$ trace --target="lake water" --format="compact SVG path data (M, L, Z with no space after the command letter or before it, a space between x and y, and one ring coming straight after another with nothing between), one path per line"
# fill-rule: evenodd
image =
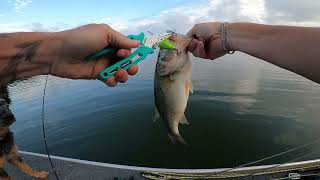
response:
M292 73L246 55L239 53L215 61L193 60L193 76L194 94L190 95L186 116L191 125L180 125L181 134L191 146L187 147L172 144L168 138L166 130L161 121L157 122L152 121L154 104L153 99L153 80L155 60L154 56L141 63L139 75L132 77L128 83L122 84L114 88L109 88L99 81L69 80L49 76L45 109L45 121L49 149L53 155L119 164L155 167L178 168L209 168L230 167L255 160L299 146L320 137L320 85L312 82ZM41 118L42 98L45 76L40 76L14 83L9 86L11 98L13 102L11 107L18 121L12 127L20 150L45 153L44 145L42 139ZM320 158L320 143L293 153L261 163L264 164L285 162L296 157L315 152L304 159Z

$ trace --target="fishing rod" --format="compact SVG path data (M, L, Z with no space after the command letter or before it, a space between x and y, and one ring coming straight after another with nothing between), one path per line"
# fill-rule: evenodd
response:
M278 157L282 155L288 154L288 153L296 151L309 146L312 145L316 144L320 142L320 138L318 138L308 143L302 145L295 148L291 149L275 154L272 155L264 158L247 163L243 164L240 165L232 168L220 171L216 173L211 174L213 175L217 175L228 172L239 169L240 168L249 166L265 161L273 158Z
M142 176L148 179L162 180L165 179L177 179L175 180L182 179L196 180L205 179L228 179L233 178L239 180L244 180L250 178L254 178L253 176L270 174L274 174L278 172L289 172L290 168L286 170L274 172L270 171L278 167L283 166L292 162L295 162L304 158L308 157L317 153L317 151L312 151L312 152L292 159L284 163L280 164L272 165L257 169L257 172L251 173L250 175L250 172L241 174L240 170L237 174L235 171L235 175L222 174L221 171L218 173L212 173L201 175L202 174L184 173L177 173L173 172L173 173L152 172L148 172L142 173ZM318 169L314 169L311 171L315 171L315 173L303 174L302 175L295 173L289 173L289 176L282 179L295 179L291 177L294 177L299 176L303 177L314 176L319 176L320 178L320 172L317 174ZM233 171L237 168L232 168ZM307 170L303 171L307 173ZM269 172L265 171L269 170ZM278 179L281 180L282 178ZM250 163L245 163L248 164ZM232 170L227 170L230 171ZM225 172L227 171L222 171Z
M314 151L313 152L297 157L286 162L281 164L277 164L273 166L260 169L261 170L265 170L263 171L270 170L271 170L281 166L285 165L289 163L295 162L299 160L303 159L307 157L318 153L319 152ZM242 178L238 179L239 180L244 180L253 176L258 175L259 175L259 172L255 173L252 173Z

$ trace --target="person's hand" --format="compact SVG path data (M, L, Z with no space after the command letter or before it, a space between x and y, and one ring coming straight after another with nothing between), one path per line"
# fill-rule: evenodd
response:
M194 56L206 59L212 59L212 60L222 56L226 54L222 48L222 44L220 33L221 23L217 22L211 22L207 23L203 23L194 25L194 26L187 34L188 37L193 38L188 47L188 49Z
M90 24L75 29L54 33L55 38L60 39L55 58L53 58L49 73L56 76L74 79L94 79L98 78L98 74L107 67L124 58L130 55L131 49L136 47L139 45L139 41L134 41L114 30L105 24ZM109 86L115 86L118 81L122 83L128 81L128 74L133 75L137 73L138 69L138 65L133 65L126 71L122 69L117 70L116 74L108 79L105 83ZM97 60L93 60L89 61L85 60L85 57L102 49L108 46L118 48L120 49L116 52L108 55Z

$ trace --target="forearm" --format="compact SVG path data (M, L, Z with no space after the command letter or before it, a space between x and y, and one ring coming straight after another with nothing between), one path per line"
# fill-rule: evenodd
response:
M264 60L283 68L301 75L315 82L320 83L320 40L320 28L319 28L284 26L276 26L245 23L232 23L227 25L227 40L230 49L240 51Z
M45 74L49 74L50 66L52 59L56 57L55 51L58 42L55 37L53 33L23 32L21 33L14 33L0 34L0 84L4 84L17 79L29 77L36 75Z

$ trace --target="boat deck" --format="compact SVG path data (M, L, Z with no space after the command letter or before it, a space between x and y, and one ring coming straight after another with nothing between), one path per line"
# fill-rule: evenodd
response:
M117 165L112 166L108 166L104 163L85 161L54 156L51 156L52 161L56 171L58 175L60 180L110 180L108 179L117 180L133 180L142 179L141 176L140 171L121 168L121 166L117 167ZM39 170L44 170L50 172L48 180L57 180L51 168L50 163L46 155L39 154L26 152L20 152L21 155L24 161L33 168ZM6 168L7 173L13 177L17 180L34 180L39 178L33 178L25 174L15 167L7 163Z
M254 179L275 179L287 177L290 172L297 172L302 175L318 174L319 176L315 177L320 179L320 164L320 160L316 160L293 163L283 165L279 165L275 168L273 168L277 165L258 166L241 168L222 173L218 173L228 169L172 169L152 168L129 166L103 163L67 158L55 156L51 156L54 165L60 180L128 180L151 179L229 179L245 179L249 180ZM20 153L25 162L35 169L39 170L39 169L51 172L47 180L57 180L51 168L50 164L46 155L21 151ZM10 175L17 180L29 180L38 179L30 177L8 163L5 168L9 175Z

